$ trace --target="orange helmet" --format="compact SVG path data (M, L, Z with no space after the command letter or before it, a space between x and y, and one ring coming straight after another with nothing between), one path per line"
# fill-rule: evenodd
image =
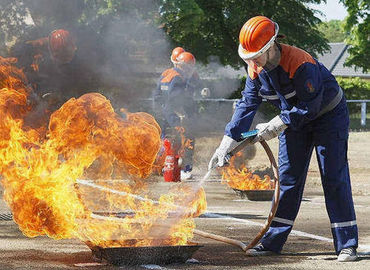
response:
M176 59L177 67L181 69L184 73L184 76L187 78L191 78L195 70L195 59L194 55L189 52L182 52Z
M176 58L182 53L186 51L181 47L177 47L173 49L171 56L171 58L170 58L172 63L175 64L177 64Z
M181 64L194 65L196 61L194 55L189 52L183 52L176 58L176 62L181 65Z
M74 39L69 32L69 31L62 29L57 29L59 30L55 30L49 34L49 50L51 54L54 59L61 63L66 63L70 62L73 58L76 50L77 48Z
M239 42L240 42L238 51L239 55L243 60L247 60L251 59L256 58L268 50L272 45L278 33L279 29L279 25L268 18L264 16L255 16L246 22L241 29L239 36Z

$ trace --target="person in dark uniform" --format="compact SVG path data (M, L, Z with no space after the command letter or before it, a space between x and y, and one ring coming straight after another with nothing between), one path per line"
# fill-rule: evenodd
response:
M33 90L29 98L34 105L34 112L28 117L33 118L29 121L34 121L38 119L44 119L43 122L48 121L50 115L68 100L73 97L77 98L83 94L96 88L98 82L94 69L94 65L90 59L94 57L87 57L83 51L84 49L78 51L77 43L75 37L68 30L62 29L56 29L47 36L35 40L21 41L15 44L11 49L10 54L18 60L16 65L23 70L29 84Z
M315 147L323 187L327 211L329 215L335 250L338 255L338 261L353 261L357 259L358 233L356 218L352 196L347 155L349 128L349 115L344 95L335 78L325 66L302 49L276 42L279 27L277 23L264 16L256 16L247 21L241 29L239 37L239 55L248 65L248 75L242 97L237 104L231 120L226 126L225 135L210 162L208 167L223 166L225 156L241 138L241 133L248 131L258 108L264 98L280 109L281 113L267 123L257 124L258 133L255 141L269 140L279 135L279 160L280 202L271 226L257 246L246 251L249 256L268 255L280 253L292 228L299 209L312 152Z
M23 69L28 81L32 87L36 95L41 98L49 104L49 109L54 110L58 108L71 97L78 97L83 94L88 90L96 87L96 81L93 70L93 64L88 62L80 56L84 53L78 51L76 39L68 30L62 29L53 30L47 37L17 43L11 50L11 56L18 58L17 66Z
M195 62L195 57L189 52L182 51L178 55L173 61L175 67L165 70L161 75L156 89L153 94L153 98L155 106L156 117L161 127L163 137L178 132L178 127L184 127L185 131L184 136L192 143L184 149L182 172L182 179L190 179L192 176L191 172L193 167L192 160L194 144L194 138L192 135L192 128L197 112L197 105L194 99L195 92L198 90L195 86L194 82ZM180 136L176 133L175 137ZM177 51L175 47L175 52Z

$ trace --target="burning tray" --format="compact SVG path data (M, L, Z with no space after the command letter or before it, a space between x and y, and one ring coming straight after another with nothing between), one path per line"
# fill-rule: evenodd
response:
M274 193L274 191L273 189L263 190L241 190L233 188L234 191L242 198L243 198L247 197L249 200L254 201L271 201Z
M137 247L121 247L103 248L98 246L94 246L90 247L94 256L99 260L105 260L110 263L114 265L130 265L153 264L158 264L160 265L174 263L185 263L187 259L191 258L194 253L202 246L194 244L195 245L189 244L191 245L179 246L159 246Z

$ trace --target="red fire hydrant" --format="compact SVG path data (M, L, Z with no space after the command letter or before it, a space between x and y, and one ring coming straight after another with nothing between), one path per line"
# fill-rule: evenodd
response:
M168 139L164 139L164 141L165 155L166 155L164 163L163 174L165 182L179 182L181 181L180 174L180 168L178 163L179 157L180 156L176 155L171 143Z

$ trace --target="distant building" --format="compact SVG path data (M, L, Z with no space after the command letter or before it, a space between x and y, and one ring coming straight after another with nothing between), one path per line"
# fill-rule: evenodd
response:
M363 73L361 68L357 68L357 71L353 66L349 67L345 67L344 64L345 60L349 57L348 49L348 45L342 42L343 43L329 43L331 48L330 52L324 54L319 56L318 59L321 62L331 71L334 76L343 77L359 77L363 79L370 79L370 73Z

